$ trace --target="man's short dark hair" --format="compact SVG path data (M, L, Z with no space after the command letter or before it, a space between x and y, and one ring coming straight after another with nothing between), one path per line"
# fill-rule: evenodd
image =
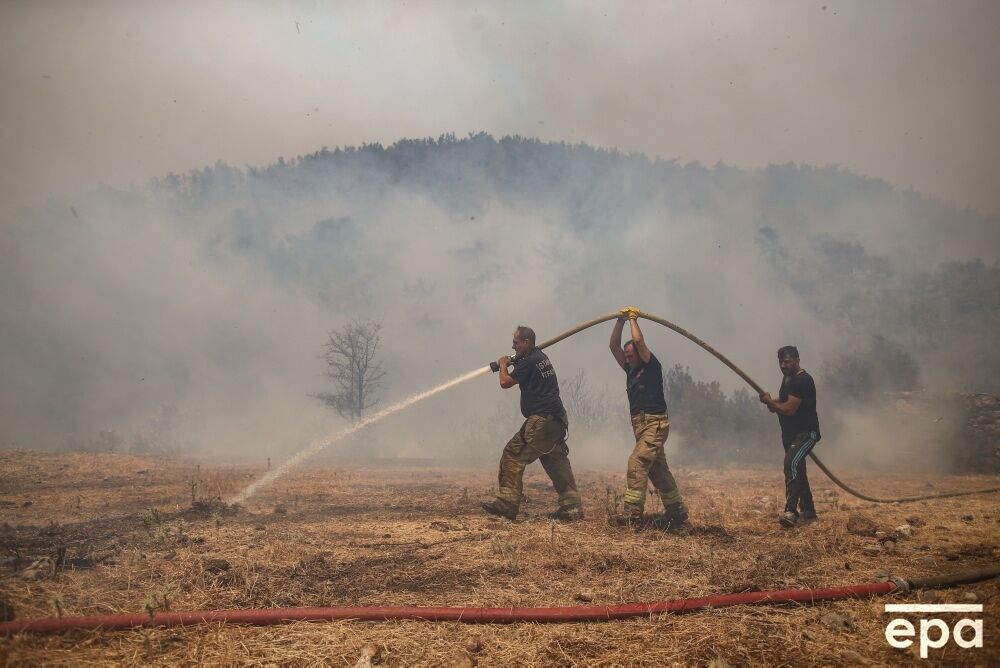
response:
M533 346L535 345L536 335L533 329L527 326L519 325L516 329L518 335L520 339L526 340Z
M635 347L635 342L634 340L630 340L623 345L623 350L627 350L629 346Z
M800 359L799 352L796 346L787 345L789 346L784 346L778 349L777 353L777 357L779 361L787 356L791 356L791 358L796 360Z

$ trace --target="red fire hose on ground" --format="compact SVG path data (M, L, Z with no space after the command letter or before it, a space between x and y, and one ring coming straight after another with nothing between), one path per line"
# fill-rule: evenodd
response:
M908 580L893 578L883 582L828 588L762 591L673 600L654 603L563 607L517 608L478 608L401 606L290 608L204 611L52 618L0 623L0 637L20 633L49 633L73 630L118 630L145 627L187 626L208 623L255 625L270 625L302 621L331 621L338 620L371 621L407 620L435 622L496 623L531 622L539 623L568 622L598 622L636 618L669 613L683 613L741 605L803 604L908 592L916 588L949 586L980 581L1000 576L1000 567L929 578Z

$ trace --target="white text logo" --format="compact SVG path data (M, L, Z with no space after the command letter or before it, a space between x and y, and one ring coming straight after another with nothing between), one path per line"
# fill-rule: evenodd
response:
M952 639L961 648L983 648L983 619L961 618L951 628L942 618L919 619L919 634L913 623L901 617L890 621L885 630L885 638L892 647L902 649L910 647L915 636L919 638L919 647L920 657L925 660L928 656L928 649L935 649L943 647ZM885 604L885 612L926 614L945 613L982 613L982 604Z

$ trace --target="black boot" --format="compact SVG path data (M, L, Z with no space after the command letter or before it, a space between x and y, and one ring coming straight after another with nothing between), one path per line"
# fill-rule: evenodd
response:
M490 502L481 502L482 509L489 514L505 518L512 521L516 518L519 509L503 499L498 498Z
M584 516L583 514L582 507L578 505L572 506L561 506L555 511L548 514L549 519L570 522L582 520Z
M689 516L687 508L683 502L676 502L665 507L664 518L667 524L667 530L675 530L679 529L687 523Z
M626 527L636 529L642 528L645 520L642 514L623 513L625 514L616 515L611 517L611 524L615 526Z

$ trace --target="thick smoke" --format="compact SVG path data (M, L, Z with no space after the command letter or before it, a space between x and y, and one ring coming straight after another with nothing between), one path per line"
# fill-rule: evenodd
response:
M580 146L479 134L318 153L245 171L222 164L126 190L105 189L22 213L0 244L0 369L0 441L6 447L102 447L281 456L344 424L310 395L327 389L321 352L327 331L356 318L381 320L386 380L383 405L476 368L508 350L514 325L531 325L543 339L585 320L632 303L678 323L709 341L765 386L777 390L776 347L796 343L821 386L821 418L854 406L821 383L844 359L865 358L880 344L912 367L905 389L996 392L1000 360L990 344L997 335L999 285L997 219L969 212L838 169L783 165L756 171L659 161ZM338 446L337 456L438 458L453 461L490 461L519 423L516 391L501 391L493 378L479 378L371 428ZM607 437L571 426L571 438L585 463L621 463L629 446L623 380L607 349L610 323L561 343L549 352L564 384L578 377L568 408L575 425L604 416ZM645 325L651 347L667 367L680 362L695 379L720 380L723 394L740 387L740 380L694 345L652 324Z

